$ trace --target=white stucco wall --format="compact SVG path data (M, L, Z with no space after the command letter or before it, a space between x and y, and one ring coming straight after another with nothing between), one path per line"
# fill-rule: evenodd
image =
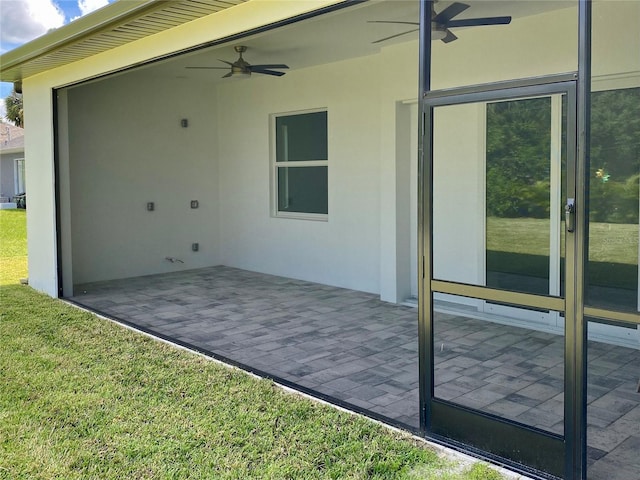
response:
M223 259L225 264L243 268L342 286L359 286L361 290L375 292L379 290L379 275L377 259L379 244L379 198L378 194L379 138L370 132L379 132L379 102L373 99L377 96L376 65L369 60L356 59L346 76L340 65L323 66L292 72L279 79L268 78L222 85L218 89L219 110L225 118L220 123L220 149L221 177L225 179L221 192L221 215L223 226ZM270 210L270 153L269 114L293 112L312 108L326 108L328 112L328 192L329 208L328 221L315 221L285 218L272 218ZM232 115L233 111L247 111L249 115Z
M378 293L389 301L401 301L409 294L410 272L397 270L396 262L409 265L413 257L409 249L409 222L397 223L397 197L409 200L409 181L416 182L415 172L394 180L400 160L406 165L416 145L409 145L409 135L400 136L403 156L398 154L396 135L413 124L405 118L397 124L399 101L417 97L417 45L410 43L385 49L377 55L290 72L282 78L256 76L247 81L192 84L185 90L183 81L148 77L144 70L67 89L68 145L70 164L70 250L64 254L73 260L66 266L65 285L221 264ZM329 217L326 222L272 217L270 209L270 114L326 107L329 118ZM188 210L189 199L200 200L200 210ZM156 212L145 211L146 201L156 201ZM185 264L168 263L165 256L179 257ZM178 120L189 117L189 129L181 129ZM189 247L196 240L202 249L194 254ZM66 280L72 264L73 279ZM386 200L381 204L381 190Z
M406 244L406 219L400 220L405 170L397 168L403 111L402 100L414 98L417 92L417 41L383 49L379 55L289 72L282 78L252 78L249 83L235 82L205 91L196 86L185 98L200 114L179 114L163 123L163 116L181 107L182 98L171 104L175 89L185 94L184 85L158 82L126 86L134 77L127 73L117 78L69 90L71 107L85 101L97 108L83 120L97 121L123 140L119 146L111 137L106 152L87 142L70 146L74 162L84 162L74 174L72 199L83 220L71 224L74 240L73 282L164 271L156 262L167 255L183 258L193 240L206 249L196 255L204 263L219 263L380 293L383 299L397 301L403 287L399 274ZM29 229L30 283L37 289L56 295L55 235L51 88L89 78L132 64L335 2L277 2L255 1L68 66L25 79L25 114L37 136L26 134L28 188L30 192ZM269 196L269 114L324 107L329 110L329 219L327 223L271 218ZM527 18L524 43L539 50L523 52L521 43L490 40L491 49L479 41L485 33L492 38L491 29L465 30L463 41L447 45L434 42L434 87L497 80L486 71L497 71L506 78L575 70L575 51L564 40L572 34L572 9L551 13L563 28L551 28L551 19ZM218 160L217 212L205 212L205 206L191 213L182 202L203 171L215 176L215 156ZM219 219L204 233L218 239L210 246L192 235L192 228L181 230L178 220L191 221L190 213ZM600 75L617 73L638 61L601 54L609 45L595 43L594 58L606 58L608 64L597 70ZM151 214L139 206L123 207L122 195L135 189L141 193L135 202L155 201L158 209ZM69 132L71 137L89 139L92 128L75 118ZM186 152L170 141L177 135L197 133L207 138L190 139ZM112 99L116 93L145 108L125 109ZM144 227L150 232L132 242L125 239ZM166 205L153 186L167 197L180 196L180 200ZM178 118L189 117L192 127L182 132ZM104 267L94 259L98 247L103 253ZM103 184L90 184L97 171ZM123 252L136 258L131 262L120 259ZM153 128L144 129L149 117L154 119ZM624 3L629 10L638 9L632 2ZM94 225L93 231L84 231L82 225ZM546 26L545 35L538 35L541 24ZM96 197L86 206L86 195ZM211 130L198 130L207 122ZM95 229L95 218L102 219Z
M417 94L417 75L404 75L400 81L387 74L385 68L394 58L399 70L411 64L416 55L414 44L387 49L379 55L291 72L283 78L257 77L247 81L221 83L217 88L204 84L178 90L174 81L147 81L143 75L127 75L68 89L72 221L73 283L79 283L220 264L379 293L381 278L390 280L384 294L394 301L397 292L394 250L399 234L408 245L409 225L396 229L396 194L408 196L408 177L396 186L396 103ZM270 114L327 107L329 118L329 221L315 221L272 217L270 213ZM191 197L201 200L200 210L185 210ZM195 254L188 250L193 240L200 242L202 251ZM183 259L185 264L171 264L163 260L168 255ZM381 183L389 194L384 206L380 205ZM381 261L391 256L388 273L381 273ZM189 129L178 128L181 117L191 118ZM149 213L144 208L147 201L156 201L156 211ZM381 254L381 237L386 236L387 248ZM405 247L400 253L409 264L409 251Z
M223 264L376 293L381 291L381 268L380 259L382 231L387 229L393 238L383 253L392 257L395 239L395 193L394 176L385 176L386 163L395 169L395 105L397 100L417 94L417 79L415 75L398 76L390 89L385 84L386 60L393 56L390 52L292 72L279 79L268 78L222 84L218 87L221 196ZM329 212L327 221L319 221L272 217L270 213L270 157L269 114L300 111L314 108L326 108L328 112L328 186ZM380 191L383 182L391 189L389 204L382 206ZM400 71L415 71L405 64ZM246 115L232 115L234 111L251 113ZM395 270L389 275L395 280Z
M29 129L25 129L25 155L26 189L29 193L27 215L27 238L29 283L33 288L58 297L57 249L56 228L54 156L53 129L53 105L51 88L45 83L39 83L35 80L25 81L24 85L32 85L28 90L24 90L23 101L24 114L29 123Z
M485 229L484 188L485 166L484 160L485 136L484 125L485 109L482 103L438 107L434 114L434 160L433 173L434 177L433 196L433 249L434 253L433 266L434 277L440 280L480 285L484 284L484 243Z
M193 84L186 90L178 80L155 80L132 74L68 89L71 202L72 215L71 219L73 272L73 283L120 278L219 264L218 188L216 130L216 112L208 86ZM146 211L147 202L155 202L155 211ZM190 200L198 200L199 208L190 209ZM199 252L193 252L190 245L195 242L199 243ZM166 257L179 258L183 263L166 261ZM188 128L181 127L182 118L188 119Z
M456 30L461 40L447 44L437 41L432 44L433 59L432 88L439 89L539 76L572 72L577 70L578 21L577 16L577 2L564 2L576 6L551 11L546 13L514 19L510 25L499 28L473 28Z
M53 119L52 88L58 88L115 71L219 38L224 38L262 25L269 24L339 2L335 0L299 0L293 1L251 0L251 1L212 15L80 61L23 79L24 105L25 118L29 119L29 131L25 135L25 146L27 186L31 203L27 217L30 286L53 296L58 296L57 252L55 226L55 213Z

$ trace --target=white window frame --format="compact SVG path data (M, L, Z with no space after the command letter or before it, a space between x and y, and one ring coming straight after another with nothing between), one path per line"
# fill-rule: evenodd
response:
M561 179L562 120L562 94L540 95L532 98L550 98L550 120L549 129L551 142L550 149L550 230L549 245L550 249L549 262L549 295L560 296L561 242ZM521 321L526 322L528 326L534 324L547 326L549 331L558 331L564 329L564 316L555 311L542 312L501 305L483 300L481 311L510 318L515 326ZM486 286L486 233L487 229L486 220L486 178L482 177L484 194L482 200L477 203L485 220L482 247L479 257L481 262L482 281ZM482 133L481 137L486 143L487 133L487 104L499 102L486 102L483 114ZM485 143L484 148L484 166L483 170L486 175L487 148ZM526 100L528 97L506 100Z
M276 154L277 150L276 133L276 118L313 113L328 112L328 108L315 108L305 110L285 112L270 115L270 162L271 166L270 170L271 198L271 216L279 218L287 218L320 221L328 221L328 214L296 212L278 211L278 169L284 167L295 168L316 167L320 166L327 167L328 174L328 159L320 159L305 161L286 161L278 162ZM327 198L327 203L329 206L329 198Z
M25 192L26 186L25 176L26 169L24 161L24 158L18 158L14 160L14 185L15 195Z

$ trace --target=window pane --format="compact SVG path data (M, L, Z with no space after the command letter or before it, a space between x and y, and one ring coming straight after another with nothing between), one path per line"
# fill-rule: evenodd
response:
M299 161L327 160L327 112L317 112L304 114L276 117L276 162Z
M327 177L327 167L323 166L317 167L278 167L278 211L283 212L292 212L322 214L328 214Z
M533 293L548 294L550 269L550 187L551 177L549 164L551 136L551 98L547 97L487 104L486 203L486 285L496 288L504 288Z
M640 23L640 2L627 2L593 1L592 53L592 74L589 191L589 226L588 263L586 271L587 294L586 303L591 306L631 312L639 311L638 282L640 178L640 57L640 36L637 28Z
M640 157L638 153L640 145L640 88L596 92L592 94L591 156L590 185L588 290L588 304L597 306L636 311L638 306L638 241Z
M564 263L562 244L562 205L567 192L562 189L565 169L566 117L563 112L564 95L553 95L544 97L440 106L434 108L433 255L433 274L436 279L531 293L557 296L561 294ZM486 132L478 128L477 119L485 117Z
M484 301L474 299L475 309L471 307L469 299L451 295L437 295L434 299L433 341L434 363L434 394L436 398L562 435L564 430L564 322L558 311L548 313L558 318L558 328L546 332L533 330L520 321L522 316L531 312L512 306L504 309L501 315L478 314L483 308Z

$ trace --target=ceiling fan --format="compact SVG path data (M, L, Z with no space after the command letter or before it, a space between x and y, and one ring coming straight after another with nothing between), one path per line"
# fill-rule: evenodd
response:
M251 65L243 59L243 53L247 50L247 46L234 46L235 51L239 53L239 57L234 63L223 60L218 60L227 64L227 67L203 66L187 66L186 69L219 69L228 70L230 67L230 71L221 78L236 77L248 77L253 73L263 74L275 76L283 76L286 72L281 72L271 69L288 69L289 67L284 64L271 64Z
M432 40L441 40L445 43L451 42L459 38L448 29L450 28L480 26L493 25L501 25L510 24L512 17L510 16L475 18L458 20L453 19L471 6L463 3L454 2L437 15L432 2ZM417 31L420 29L418 28L390 36L371 42L375 44ZM419 26L419 22L387 21L370 21L367 23L377 23L402 24Z

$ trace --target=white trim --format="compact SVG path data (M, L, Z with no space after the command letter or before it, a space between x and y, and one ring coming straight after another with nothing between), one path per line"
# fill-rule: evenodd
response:
M477 122L478 128L479 148L481 152L482 167L477 178L478 183L477 190L481 196L477 202L477 214L481 222L480 228L482 228L481 240L478 244L478 263L477 267L479 272L477 280L479 285L487 286L487 268L486 261L487 239L487 202L486 181L487 159L487 108L488 102L479 102L477 112L478 118ZM486 301L476 302L479 311L484 311Z
M628 72L624 72L612 74L593 76L591 81L592 85L592 92L614 90L631 88L640 87L640 71L630 71Z
M26 186L26 168L24 163L25 159L23 158L15 158L14 161L14 187L15 195L25 192ZM22 162L22 168L20 168L19 163ZM19 173L22 172L22 175Z
M299 167L322 166L327 166L328 160L310 160L308 161L288 161L274 162L275 165L279 167L283 167L292 168Z
M4 155L9 154L13 154L17 153L24 154L24 147L20 147L8 148L0 149L0 154Z
M556 94L512 99L517 101L532 98L550 98L550 118L550 175L549 256L549 295L560 296L560 278L561 262L560 258L561 220L560 215L561 193L561 167L562 131L562 99L564 94ZM564 319L560 312L545 312L500 305L485 301L480 311L489 314L501 315L514 319L514 326L518 320L529 322L534 322L540 325L547 325L558 328L564 328ZM484 121L480 122L484 131L480 138L486 139L486 104L485 102ZM484 197L480 203L485 207L486 197L486 178L483 187ZM486 243L486 207L483 213L484 225L484 239ZM486 176L486 146L485 144L484 155L485 166L483 170ZM483 270L485 276L484 281L486 286L486 264ZM481 259L486 259L486 246Z
M409 293L411 297L418 298L419 294L419 283L418 279L419 271L418 264L419 260L418 255L418 230L419 226L418 215L418 204L419 200L418 191L418 145L421 140L418 135L419 115L419 107L417 99L412 99L401 102L408 110L410 130L409 135L409 179L410 185L407 187L409 192L410 215L409 222L409 272L410 276L409 283ZM403 194L402 189L396 192L396 197Z
M562 225L561 210L563 210L562 201L562 133L563 125L562 106L563 94L556 94L551 96L550 114L551 118L550 133L550 226L549 233L550 237L549 248L549 295L560 296L561 292L561 279ZM550 318L559 327L564 324L564 320L558 312L550 312Z
M277 212L272 216L275 218L285 218L305 220L319 221L323 221L328 222L328 214L316 214L300 212Z

